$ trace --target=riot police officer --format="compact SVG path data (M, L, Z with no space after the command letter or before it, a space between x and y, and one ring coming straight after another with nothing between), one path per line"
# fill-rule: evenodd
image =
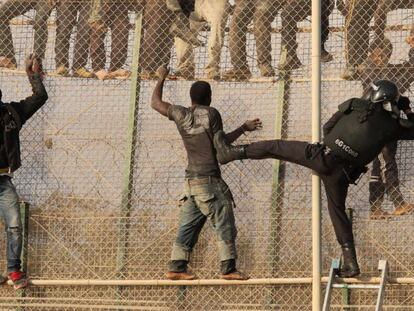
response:
M400 118L400 111L397 107L401 97L398 88L393 82L386 80L380 80L372 85L369 100L354 98L350 99L339 105L338 110L323 127L324 139L322 143L312 144L306 142L278 140L261 141L242 146L233 146L227 143L223 132L216 133L214 140L218 160L222 164L238 159L260 159L273 158L298 164L309 168L317 172L321 178L325 187L328 201L328 209L337 239L342 248L344 261L340 273L343 277L357 276L360 272L357 260L351 223L345 212L345 205L349 184L355 183L366 170L366 166L378 155L386 144L400 139L409 140L414 139L414 121Z

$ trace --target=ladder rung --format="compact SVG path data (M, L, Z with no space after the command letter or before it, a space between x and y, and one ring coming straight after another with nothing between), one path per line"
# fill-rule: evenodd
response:
M358 289L379 289L380 287L380 285L364 284L333 284L333 287L336 288L341 288Z
M375 311L379 311L382 310L383 301L386 283L387 283L388 265L387 260L380 260L379 263L378 268L381 273L380 284L366 284L360 283L356 284L340 283L335 283L336 276L340 265L340 260L335 258L332 262L329 274L328 282L326 288L324 303L322 309L324 311L329 311L330 307L332 291L333 288L352 289L374 289L378 290L377 300L375 308Z

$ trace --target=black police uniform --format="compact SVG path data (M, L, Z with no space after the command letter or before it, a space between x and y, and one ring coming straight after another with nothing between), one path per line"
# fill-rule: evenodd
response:
M245 156L250 159L258 159L273 158L298 164L310 168L318 173L324 184L328 201L328 209L338 242L342 245L353 243L352 226L345 212L345 205L349 184L354 183L365 170L365 166L375 158L386 144L400 139L409 140L414 139L414 128L408 128L411 124L405 121L394 118L379 104L375 104L363 99L353 98L340 105L339 109L323 127L324 139L322 144L311 144L299 141L272 140L253 143L244 148Z
M395 207L401 206L405 201L402 193L399 187L399 178L398 167L396 159L396 154L398 146L397 141L393 141L385 146L378 157L376 157L372 163L371 175L369 185L369 201L372 209L379 208L384 198L384 194L387 193L389 198ZM368 59L365 63L364 69L361 74L361 80L364 94L367 94L370 89L373 82L380 80L392 80L398 87L401 94L405 93L409 89L412 82L414 82L414 69L409 61L401 64L389 64L385 66L377 66ZM399 110L404 111L410 108L409 99L399 101ZM383 165L384 170L380 169Z

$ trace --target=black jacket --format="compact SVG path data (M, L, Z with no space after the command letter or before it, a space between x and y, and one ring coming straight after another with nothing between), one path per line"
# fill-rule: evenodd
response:
M1 103L0 108L0 168L5 168L9 167L11 172L16 171L21 166L20 145L19 133L22 126L38 109L42 107L47 100L48 96L39 74L34 74L29 76L29 80L34 94L19 102Z

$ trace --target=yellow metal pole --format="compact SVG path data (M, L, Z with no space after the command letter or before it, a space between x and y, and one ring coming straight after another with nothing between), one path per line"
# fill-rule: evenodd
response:
M320 142L321 104L321 67L320 63L321 55L321 0L312 0L312 87L312 142ZM319 176L313 173L312 178L312 260L313 264L312 283L312 311L320 311L322 306L321 301L321 192L320 187L321 185Z

